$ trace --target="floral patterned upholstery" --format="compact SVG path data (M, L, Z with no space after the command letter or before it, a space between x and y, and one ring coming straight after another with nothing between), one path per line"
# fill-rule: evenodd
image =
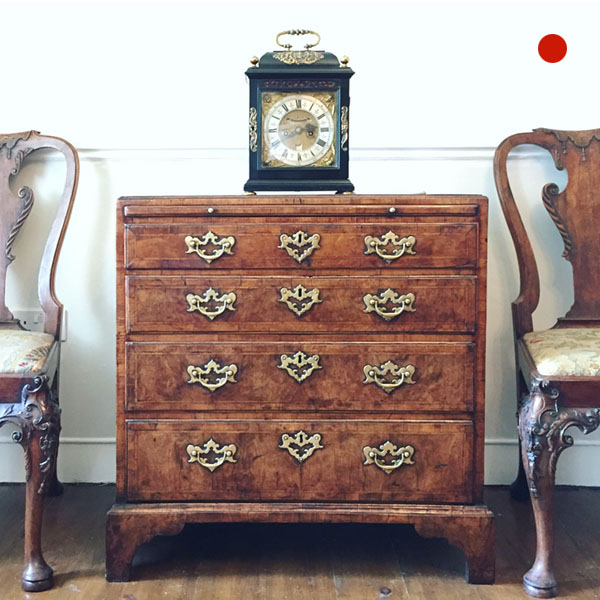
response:
M52 335L44 333L19 330L0 330L0 373L37 373L41 371L51 348L55 340Z
M523 338L528 350L531 355L540 374L547 376L600 376L600 328L565 328L527 333Z

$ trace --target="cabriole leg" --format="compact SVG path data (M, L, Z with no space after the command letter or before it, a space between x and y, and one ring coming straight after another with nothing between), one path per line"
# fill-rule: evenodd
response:
M600 409L587 409L557 408L558 391L542 384L535 390L520 409L519 422L519 432L522 449L522 459L533 507L536 530L536 555L534 564L524 576L524 589L529 595L540 598L548 598L556 596L557 588L553 570L554 541L553 536L553 506L554 484L557 460L562 451L573 444L573 439L565 431L571 426L575 426L585 433L589 433L597 428L600 422Z
M35 377L32 384L28 384L23 387L20 403L7 405L0 417L0 426L10 422L20 429L13 434L13 439L22 445L25 456L26 485L25 522L24 548L25 552L25 567L22 577L22 590L33 592L45 590L52 586L52 570L45 561L42 554L41 543L43 504L55 467L60 425L60 412L54 391L49 388L47 375Z
M22 589L31 592L42 591L51 587L53 583L53 569L44 561L41 544L42 524L45 492L43 488L43 474L40 467L42 462L41 437L40 432L36 431L29 436L27 452L31 461L31 472L27 479L26 488L24 549L25 553L25 567L22 577Z

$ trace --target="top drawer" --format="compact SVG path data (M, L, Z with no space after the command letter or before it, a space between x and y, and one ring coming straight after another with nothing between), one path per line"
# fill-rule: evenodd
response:
M197 269L201 270L236 269L344 269L383 268L387 269L436 268L475 268L478 262L478 223L403 223L396 220L392 223L332 224L315 220L310 222L274 223L265 224L232 222L179 224L175 225L143 224L131 224L125 226L125 267L129 269Z

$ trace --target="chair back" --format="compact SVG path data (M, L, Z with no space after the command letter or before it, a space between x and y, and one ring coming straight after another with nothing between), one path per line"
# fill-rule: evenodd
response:
M15 257L12 252L15 240L33 207L34 197L32 190L28 187L21 187L16 195L10 190L9 179L18 174L26 157L36 150L43 148L51 148L59 151L64 155L67 167L65 184L55 217L43 252L38 279L38 293L41 307L45 315L44 331L59 338L62 319L62 305L56 297L54 291L54 277L59 254L71 211L77 187L79 166L77 151L68 142L59 138L41 135L34 131L0 136L0 327L5 328L17 327L18 323L6 304L6 276L8 267Z
M574 288L574 304L565 316L559 319L556 327L580 327L591 326L600 327L600 269L596 268L600 253L600 129L580 131L567 131L544 129L537 129L532 132L512 135L503 141L496 150L494 161L494 175L501 204L516 250L521 280L519 296L512 305L515 334L520 337L533 329L532 314L538 304L540 291L538 272L532 248L514 199L507 175L507 160L509 152L518 145L533 144L546 149L551 153L557 170L567 170L568 182L562 193L555 183L546 184L542 190L542 201L564 242L563 256L572 264Z

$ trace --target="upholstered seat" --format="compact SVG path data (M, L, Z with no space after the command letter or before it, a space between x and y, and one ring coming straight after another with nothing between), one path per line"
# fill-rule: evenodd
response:
M18 330L0 330L0 373L25 373L32 374L39 373L43 368L50 350L55 341L54 336L46 333Z
M600 376L600 328L564 328L530 332L524 335L523 339L539 373L545 376Z

